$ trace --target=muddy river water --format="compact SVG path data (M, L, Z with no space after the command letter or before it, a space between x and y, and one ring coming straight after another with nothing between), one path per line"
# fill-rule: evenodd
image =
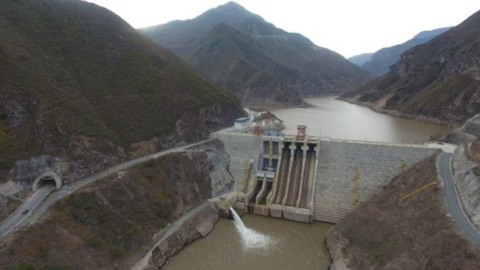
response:
M305 269L327 270L330 263L329 255L324 244L324 237L332 225L323 223L306 224L290 221L246 214L242 218L246 226L265 236L268 240L262 239L262 241L269 241L267 245L259 247L254 246L246 247L239 232L231 220L220 219L215 228L208 237L196 241L189 245L177 255L171 258L169 264L161 269L170 270L192 270L196 269L209 270L243 270L250 269L277 270L284 269L288 270Z
M256 269L268 270L293 269L307 269L327 270L330 263L330 259L324 243L324 237L332 225L321 223L305 224L283 220L251 215L243 215L243 220L247 228L254 230L252 242L246 245L242 233L231 220L221 219L208 237L195 241L171 259L168 265L162 268L168 270L201 269L218 270L229 269L233 270ZM402 143L412 143L426 141L433 135L445 134L450 128L418 121L399 118L374 112L368 108L336 100L334 96L305 99L313 106L308 108L267 108L284 122L286 128L284 132L288 134L295 133L297 124L306 124L309 135L342 139Z
M306 124L309 135L314 136L330 137L337 139L361 140L382 142L409 143L420 142L428 140L431 135L444 134L448 132L450 128L438 125L415 120L400 118L375 112L366 107L360 106L337 100L333 96L328 97L312 98L304 99L313 106L308 108L284 108L272 107L268 109L278 117L283 120L286 127L284 131L286 134L295 133L297 124Z

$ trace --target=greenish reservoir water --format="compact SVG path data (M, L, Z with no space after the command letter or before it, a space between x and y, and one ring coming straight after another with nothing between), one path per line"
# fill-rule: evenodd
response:
M375 112L366 107L352 104L342 101L336 100L334 96L311 98L305 100L313 106L306 108L290 108L272 107L268 108L271 112L284 121L286 128L284 132L288 134L295 134L297 124L306 124L309 135L314 136L330 137L334 139L348 139L353 140L402 143L409 143L422 142L428 140L431 135L444 134L448 132L450 128L444 126L428 123L421 121L401 118Z
M242 218L247 227L269 238L267 246L261 247L246 248L233 221L224 219L220 219L215 228L209 236L192 243L175 256L171 258L169 264L161 269L172 270L200 269L217 270L252 270L256 269L269 270L295 270L299 269L306 270L312 269L321 270L326 270L330 264L330 259L324 243L325 235L333 225L322 223L307 224L272 218L245 214Z

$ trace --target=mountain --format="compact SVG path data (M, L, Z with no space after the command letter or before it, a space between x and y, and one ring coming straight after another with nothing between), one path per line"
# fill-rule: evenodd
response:
M409 269L422 270L445 269L457 269L468 270L480 269L480 248L472 242L465 232L460 231L458 224L450 217L450 210L445 203L443 187L438 178L436 163L436 157L432 156L403 171L393 179L371 199L363 203L330 229L326 237L327 246L333 259L332 266L340 265L334 269L368 270L393 269Z
M396 63L400 58L401 54L411 48L424 43L441 34L451 29L451 27L447 27L445 28L441 28L429 31L424 31L418 34L411 39L404 43L390 47L384 48L376 52L371 56L370 60L363 64L362 67L366 70L379 76L381 76L389 72L390 66Z
M90 3L74 0L0 0L0 173L0 183L12 178L22 184L31 184L28 168L39 168L48 164L67 174L66 178L85 176L110 164L179 144L205 138L210 131L230 124L234 118L242 115L243 111L237 98L197 73L185 63L167 50L150 41L112 12Z
M361 67L362 66L366 63L370 61L373 54L374 53L365 53L358 55L348 58L348 62L349 61L354 64Z
M235 2L231 2L210 10L192 20L180 21L175 21L162 25L139 29L144 35L159 44L169 49L186 61L198 71L228 90L232 91L246 103L276 103L297 104L302 103L298 96L338 93L347 89L351 89L371 79L371 75L350 63L340 55L332 51L317 46L304 36L284 31L267 22L259 16L250 12Z
M364 104L381 111L387 112L407 117L422 119L445 124L458 124L480 112L480 10L456 27L440 35L426 43L417 46L405 52L397 63L393 65L389 73L353 91L343 94L342 99Z

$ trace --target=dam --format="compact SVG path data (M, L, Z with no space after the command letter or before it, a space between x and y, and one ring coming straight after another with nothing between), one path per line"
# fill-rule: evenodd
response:
M235 208L252 214L309 223L316 221L336 223L361 203L369 199L389 183L394 176L423 159L440 151L434 144L409 144L340 140L323 137L307 136L307 125L298 125L297 134L272 136L219 132L211 135L222 141L230 158L230 171L235 181L235 190L241 194Z
M315 173L318 162L318 153L319 139L314 137L307 138L306 133L306 126L301 125L297 136L287 136L274 138L270 137L263 140L261 157L260 162L260 169L252 179L254 188L247 193L245 201L246 203L245 207L249 213L306 222L311 222L314 208L313 193L315 181Z

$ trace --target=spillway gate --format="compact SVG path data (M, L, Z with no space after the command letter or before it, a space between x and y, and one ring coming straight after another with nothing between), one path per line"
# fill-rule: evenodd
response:
M314 194L319 154L320 142L319 138L305 136L305 132L300 130L298 136L271 137L264 137L262 145L260 161L260 167L256 174L252 176L254 183L253 188L248 192L244 201L246 210L250 213L267 216L292 220L309 223L313 222L314 200Z

